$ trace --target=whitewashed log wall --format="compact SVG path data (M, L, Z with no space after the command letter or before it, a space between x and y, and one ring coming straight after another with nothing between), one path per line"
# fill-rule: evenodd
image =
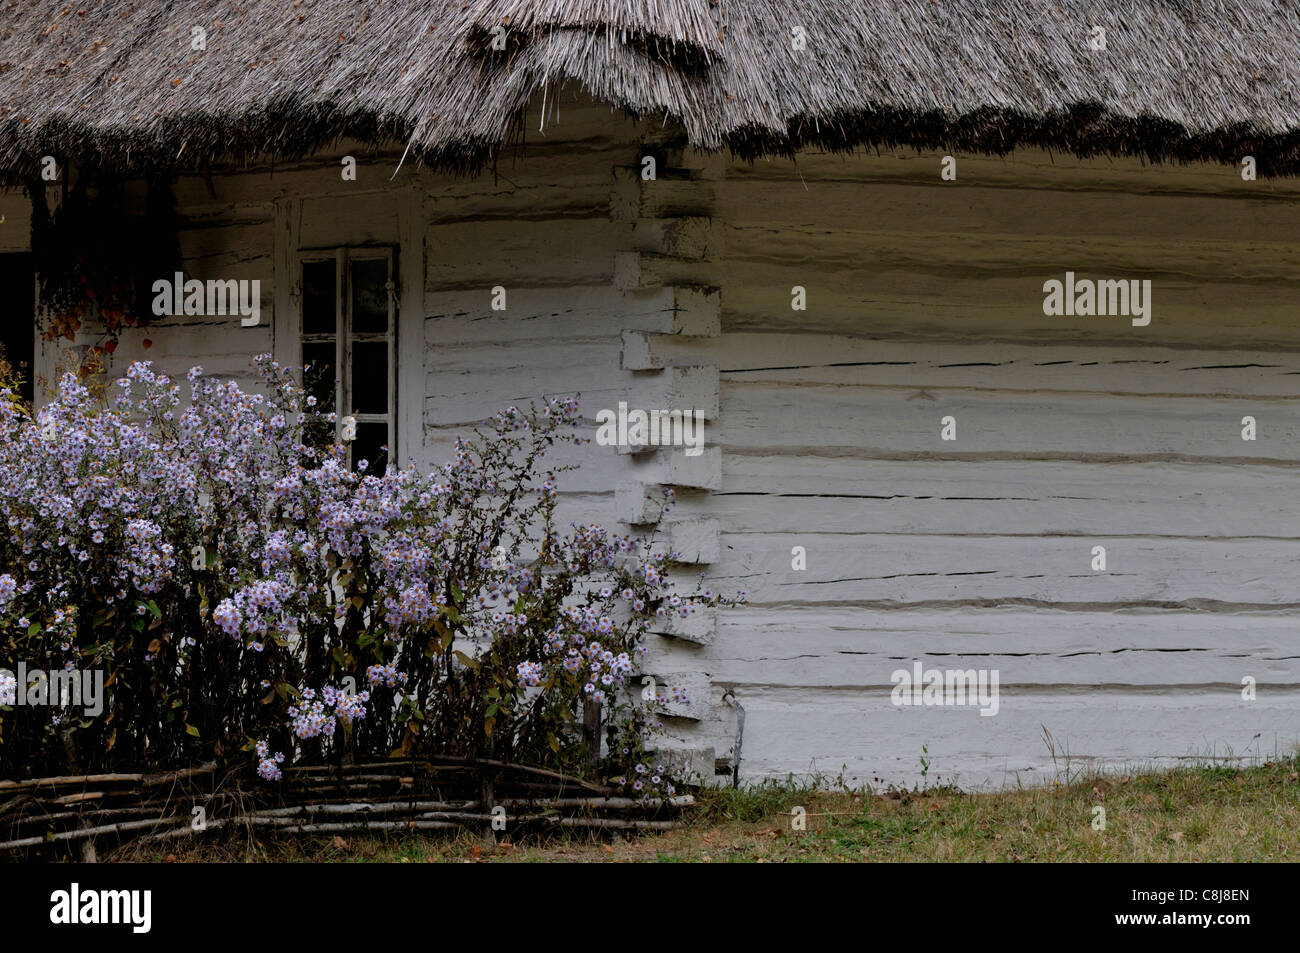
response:
M583 467L565 478L564 517L653 530L654 501L671 485L681 502L658 532L719 590L748 589L751 604L656 635L646 671L689 688L694 703L666 720L675 741L704 770L733 765L738 710L721 699L728 689L746 710L741 778L810 773L911 785L925 745L929 776L973 787L1044 783L1056 776L1042 729L1056 738L1056 760L1114 768L1200 757L1253 758L1289 751L1300 735L1300 636L1297 626L1300 519L1291 490L1300 451L1300 331L1294 298L1300 273L1300 190L1293 183L1243 183L1231 167L1143 168L1139 163L1020 154L1008 160L959 157L957 182L940 181L940 156L869 155L741 164L676 149L660 124L634 125L599 107L572 107L525 151L472 180L423 173L356 146L358 182L341 181L337 155L178 183L188 276L262 279L266 322L251 330L221 319L178 318L124 338L115 366L144 355L179 371L190 364L247 379L246 357L261 349L292 356L290 263L297 249L369 242L395 245L402 270L399 375L401 456L439 463L457 435L505 405L545 394L580 392L587 418L626 399L631 407L698 407L707 413L705 456L664 449L631 454L591 445L566 455ZM1065 274L1153 280L1154 319L1142 329L1121 318L1047 318L1042 313L1042 282ZM990 719L969 708L893 708L889 675L917 660L932 668L998 669L1001 711ZM661 160L656 181L641 181L639 158L650 147ZM1258 440L1241 440L1242 416L1257 417ZM793 285L807 288L807 311L790 310ZM942 416L957 418L957 440L940 440ZM506 288L508 310L491 311L491 287ZM1107 547L1107 571L1090 569L1094 545ZM1256 701L1240 698L1244 676L1258 681ZM792 570L792 547L806 548L807 570ZM37 363L49 375L59 358L49 347ZM6 197L0 211L23 216L22 204Z
M1296 626L1300 523L1291 512L1300 427L1295 286L1300 218L1294 184L1243 183L1232 167L1143 168L1134 162L1082 162L1028 153L1009 160L959 158L957 182L940 180L940 156L801 157L799 163L700 164L699 178L711 185L715 256L696 278L721 287L722 334L709 340L653 339L650 361L714 363L720 368L722 483L709 502L723 529L715 582L750 589L751 609L723 615L705 663L715 683L734 686L747 711L743 773L810 772L900 783L917 782L924 745L930 773L972 787L1046 782L1065 761L1111 768L1204 757L1265 757L1292 750L1300 731L1300 633ZM1041 283L1068 270L1094 277L1152 279L1155 316L1141 329L1124 317L1045 318ZM998 669L1003 692L996 718L969 708L898 708L889 703L890 673L919 659L929 669ZM794 285L807 288L807 312L790 310ZM956 417L957 440L940 440L941 417ZM1258 419L1258 440L1241 439L1244 415ZM1091 569L1093 546L1106 546L1107 571ZM793 546L806 547L807 570L791 570ZM1258 681L1256 701L1241 698L1246 675ZM1044 727L1056 741L1056 763L1043 738Z

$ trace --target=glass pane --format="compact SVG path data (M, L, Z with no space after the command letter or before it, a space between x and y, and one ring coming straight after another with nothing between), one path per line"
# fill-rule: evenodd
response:
M352 409L354 413L385 414L389 412L388 399L389 374L388 369L388 341L354 343L352 347Z
M335 395L337 387L335 363L336 353L334 341L327 342L304 342L302 350L305 368L303 377L306 393L317 400L317 409L324 413L332 412L335 408Z
M357 334L374 333L382 334L388 331L388 264L385 259L352 261L351 265L352 331Z
M302 314L304 334L335 334L337 330L336 299L336 262L332 260L303 262L303 283Z
M336 427L322 416L334 412L337 387L335 369L335 343L331 342L309 342L303 344L303 362L306 367L303 373L304 387L308 397L315 397L317 401L315 409L320 414L307 413L304 418L304 443L311 448L323 449L333 442Z
M363 460L368 462L367 473L376 476L382 476L386 468L388 436L388 424L384 422L358 422L356 426L356 438L352 445L352 456L354 468Z

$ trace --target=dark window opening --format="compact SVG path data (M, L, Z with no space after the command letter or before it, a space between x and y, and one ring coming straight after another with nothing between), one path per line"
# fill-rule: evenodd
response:
M0 346L3 350L3 356L21 380L20 395L29 403L34 395L33 377L34 373L36 296L34 266L31 255L27 253L0 253Z
M386 249L344 249L301 255L301 340L305 390L323 412L337 415L333 425L321 419L308 426L308 443L321 448L337 437L347 442L349 465L356 468L364 459L368 473L382 475L391 456L395 435L394 324L394 287L392 254Z

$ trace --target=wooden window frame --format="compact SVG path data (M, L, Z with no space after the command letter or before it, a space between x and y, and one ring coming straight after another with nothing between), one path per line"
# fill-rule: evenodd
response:
M394 466L398 458L398 394L397 347L398 295L396 249L391 245L359 245L319 249L303 249L296 254L294 284L296 295L296 365L301 366L302 344L326 341L333 337L335 344L335 366L338 371L335 393L335 436L341 437L344 416L352 416L358 425L365 423L388 423L386 466ZM351 262L385 260L388 269L387 289L388 319L386 333L352 333ZM388 347L387 374L388 411L384 414L356 413L351 410L353 390L353 344L384 341ZM302 281L303 267L307 262L335 261L335 329L333 334L309 334L304 332ZM353 466L352 446L349 442L347 464Z

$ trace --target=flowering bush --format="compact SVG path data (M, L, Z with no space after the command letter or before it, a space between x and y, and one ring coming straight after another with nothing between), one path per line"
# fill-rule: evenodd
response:
M430 474L390 465L380 476L346 466L345 446L306 438L335 422L310 405L291 373L262 356L265 393L250 393L192 370L186 387L140 362L131 367L111 400L97 399L75 375L64 376L54 400L33 417L16 400L0 400L0 665L105 670L103 713L91 717L79 708L0 706L0 774L11 775L174 766L197 760L247 758L271 781L286 760L438 753L540 763L574 771L583 764L582 704L602 704L611 754L605 773L631 775L651 713L635 705L626 688L653 619L728 601L706 592L676 593L667 579L672 555L593 525L556 528L557 468L542 464L556 442L579 441L577 401L558 397L526 411L511 406L455 449L454 459Z

